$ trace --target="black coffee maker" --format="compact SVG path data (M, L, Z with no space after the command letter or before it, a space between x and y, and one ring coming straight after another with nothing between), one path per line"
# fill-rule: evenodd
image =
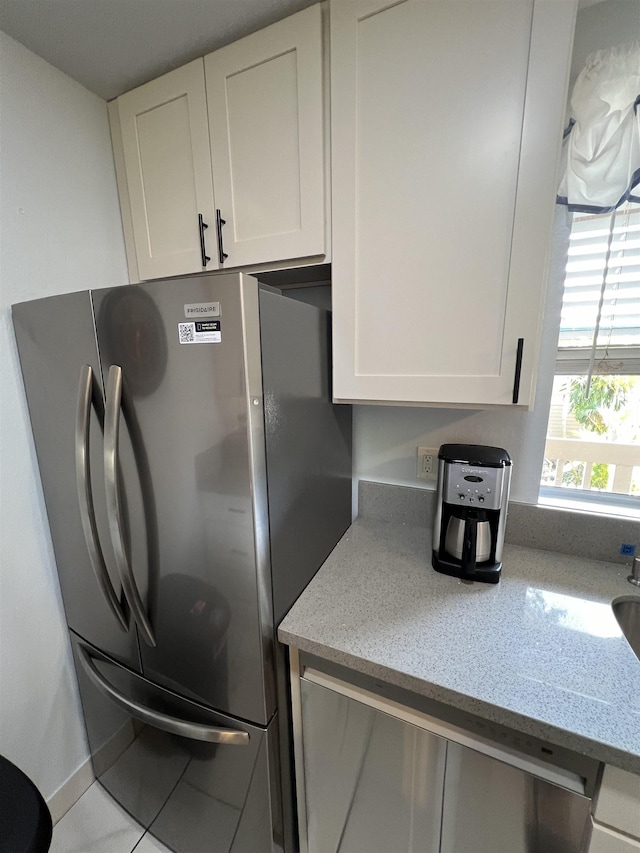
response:
M508 453L500 448L479 445L443 444L439 451L437 499L433 533L432 566L436 571L459 578L497 584L500 578L512 463Z

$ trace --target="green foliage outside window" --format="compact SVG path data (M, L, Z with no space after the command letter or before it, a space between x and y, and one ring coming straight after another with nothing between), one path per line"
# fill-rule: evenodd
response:
M608 430L611 424L611 415L621 411L627 403L630 383L628 378L613 375L601 376L596 375L591 378L589 393L586 397L587 376L574 377L571 382L569 390L570 410L580 425L587 429L600 435L604 435Z
M594 375L591 380L589 394L585 396L587 381L587 376L574 376L568 385L569 411L581 427L600 436L604 436L615 427L629 400L629 393L635 380L630 377L611 375ZM609 482L609 464L597 463L593 465L589 484L585 488L606 490ZM585 466L583 462L575 462L563 471L562 482L564 486L581 487Z

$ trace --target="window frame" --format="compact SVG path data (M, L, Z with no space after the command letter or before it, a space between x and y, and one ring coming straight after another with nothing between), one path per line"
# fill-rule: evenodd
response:
M640 375L640 345L614 346L598 345L592 353L593 346L572 347L560 346L561 326L559 323L558 340L553 376L587 376L591 364L593 368L593 375ZM640 518L640 496L636 495L588 489L569 488L565 486L544 484L540 482L538 499L540 504L574 506L580 503L580 508L590 511L620 515L624 514ZM548 436L550 413L549 409L545 430L545 451ZM562 284L563 291L562 306L564 306L565 283L567 276L566 272ZM575 213L584 222L585 212ZM631 203L636 210L640 210L640 206L635 201ZM593 328L595 333L598 322L594 322ZM546 452L543 452L543 459L547 459ZM567 264L571 261L567 252ZM610 266L615 269L615 260ZM572 217L570 229L574 226ZM594 217L602 214L593 213ZM542 470L540 476L542 481Z

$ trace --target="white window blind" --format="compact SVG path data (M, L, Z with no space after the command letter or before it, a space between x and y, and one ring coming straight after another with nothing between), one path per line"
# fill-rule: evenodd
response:
M575 213L572 224L561 318L558 359L556 373L569 374L584 373L590 359L593 343L596 335L595 372L632 374L640 373L640 205L627 203L613 213L595 214Z

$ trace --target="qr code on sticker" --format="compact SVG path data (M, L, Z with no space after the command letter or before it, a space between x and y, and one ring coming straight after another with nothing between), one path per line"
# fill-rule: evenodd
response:
M178 323L179 337L179 343L182 344L195 343L195 323Z

